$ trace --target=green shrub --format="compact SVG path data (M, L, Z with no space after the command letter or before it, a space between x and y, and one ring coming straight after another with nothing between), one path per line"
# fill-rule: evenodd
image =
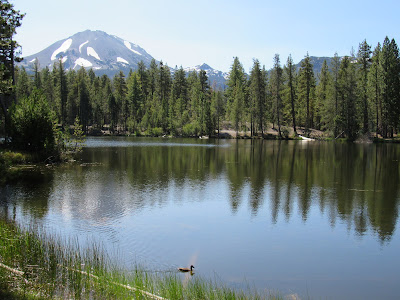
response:
M15 149L22 150L41 155L46 155L54 152L55 148L54 116L49 107L46 98L42 92L38 90L34 90L30 96L22 99L15 105L11 108L11 144Z
M157 128L153 128L152 131L152 135L155 136L159 136L163 135L163 129L159 127L155 127Z
M197 136L200 131L200 127L198 123L196 122L192 122L194 123L189 123L184 125L182 129L182 132L183 136Z

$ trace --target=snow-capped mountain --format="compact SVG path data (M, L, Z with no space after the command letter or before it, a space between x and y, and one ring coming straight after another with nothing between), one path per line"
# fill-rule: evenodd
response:
M47 66L51 69L57 60L62 59L65 69L73 69L77 70L83 66L88 69L92 68L97 75L103 74L112 75L121 70L126 74L132 69L136 70L138 62L143 61L148 67L153 57L139 46L116 36L110 35L102 31L93 31L87 30L76 34L66 39L62 40L55 43L38 53L24 58L20 65L24 66L28 71L32 69L35 60L38 59L40 68Z
M28 72L33 72L34 64L36 59L38 60L40 69L45 68L47 65L51 70L57 61L61 59L66 70L77 70L84 66L87 69L93 69L97 76L105 74L111 77L121 70L127 76L130 70L137 70L137 65L141 60L148 68L153 57L138 45L113 35L110 35L102 31L95 31L87 30L75 34L65 39L59 41L55 43L36 54L25 57L18 65L25 67ZM183 69L187 72L205 70L209 78L210 86L222 89L225 87L225 80L229 74L213 69L207 63L193 67ZM171 73L175 73L175 69L171 68Z
M201 64L203 65L198 65L194 67L184 68L185 72L189 73L193 71L200 72L200 70L204 70L209 78L209 82L211 87L219 88L224 89L225 87L225 83L228 77L229 73L224 72L217 70L214 69L205 63Z

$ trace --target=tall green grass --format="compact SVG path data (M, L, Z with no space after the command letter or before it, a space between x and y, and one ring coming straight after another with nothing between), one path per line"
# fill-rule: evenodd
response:
M263 296L252 289L245 291L239 291L229 288L218 282L204 279L196 276L184 282L180 274L176 272L160 273L146 271L140 266L136 266L133 272L127 272L116 266L106 255L100 246L94 243L90 248L80 249L77 240L63 241L58 238L43 232L40 228L30 227L22 229L12 221L0 219L0 263L4 264L0 268L0 297L5 295L11 299L132 299L157 299L156 296L166 299L278 299L281 297L268 294Z

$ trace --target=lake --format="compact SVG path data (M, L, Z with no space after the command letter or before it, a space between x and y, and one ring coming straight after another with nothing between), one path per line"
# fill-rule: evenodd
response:
M129 271L138 263L153 271L171 271L180 266L195 266L195 276L205 277L238 288L253 286L260 290L272 291L305 299L398 299L400 294L400 235L399 230L400 144L355 144L327 142L236 140L162 139L123 137L88 138L80 158L76 162L38 170L23 180L0 187L0 214L13 218L22 224L33 223L44 227L48 232L77 239L82 246L94 241L101 243L114 260Z

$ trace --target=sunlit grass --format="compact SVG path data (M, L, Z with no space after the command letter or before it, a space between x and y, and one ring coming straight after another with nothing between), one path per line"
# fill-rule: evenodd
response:
M128 272L116 266L106 255L100 246L93 242L90 248L80 249L77 240L64 241L51 235L45 234L40 228L34 227L21 228L11 221L0 219L0 280L0 296L12 299L52 299L56 298L67 299L225 299L280 299L279 295L262 295L251 289L244 291L238 291L228 287L221 283L208 280L196 276L187 281L182 280L181 274L174 272L158 273L145 271L143 267L137 265L133 272Z

